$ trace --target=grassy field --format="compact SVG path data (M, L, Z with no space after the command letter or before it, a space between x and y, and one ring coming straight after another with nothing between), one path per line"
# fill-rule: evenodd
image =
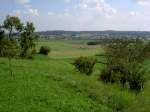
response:
M150 88L149 90L150 85L149 81L144 88L143 92L137 94L128 90L122 88L117 85L105 84L98 80L99 78L100 72L103 66L99 64L95 66L93 74L89 76L87 76L76 71L70 62L75 58L82 55L85 56L94 56L95 54L102 53L103 49L99 46L95 46L91 47L85 45L86 41L58 41L54 41L43 42L39 42L37 48L38 50L42 45L51 47L52 51L49 56L35 55L33 60L29 60L13 59L11 63L12 63L13 77L10 75L8 67L8 59L4 58L0 58L0 112L150 112Z
M41 45L42 46L48 46L50 47L52 51L49 56L52 58L73 58L81 56L92 56L101 52L103 52L103 48L102 50L101 46L97 45L98 46L87 46L86 43L88 40L67 40L69 41L61 40L62 41L58 40L52 40L49 42L39 42L38 45L37 49L39 49Z

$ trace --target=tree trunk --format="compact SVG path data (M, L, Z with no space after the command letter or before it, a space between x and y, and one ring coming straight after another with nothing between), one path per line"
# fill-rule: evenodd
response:
M14 79L14 77L12 69L11 58L10 57L8 58L9 64L9 70L11 77L13 77Z

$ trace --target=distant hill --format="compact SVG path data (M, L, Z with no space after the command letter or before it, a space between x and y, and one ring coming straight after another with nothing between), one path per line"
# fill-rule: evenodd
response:
M36 32L36 34L37 34L44 38L50 38L48 39L55 38L60 39L64 38L73 39L92 39L107 38L113 37L113 38L117 37L116 38L128 37L126 38L134 38L138 37L149 38L150 36L150 31L115 31L111 30L101 31L69 31L57 30L55 31L46 31Z

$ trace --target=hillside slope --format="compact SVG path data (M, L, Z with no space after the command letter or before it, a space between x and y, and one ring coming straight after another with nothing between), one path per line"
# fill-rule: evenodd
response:
M92 56L102 50L100 49L91 49L85 48L85 49L70 47L73 45L81 45L81 40L80 43L72 41L68 43L56 41L50 42L40 42L37 49L39 49L41 45L46 45L52 47L52 55L48 56L35 55L34 60L13 59L11 62L12 66L13 76L10 75L8 62L8 58L0 58L0 112L150 112L150 96L149 98L150 91L150 82L146 83L143 92L138 93L138 94L134 92L116 85L102 83L99 79L100 73L102 66L98 64L95 66L93 74L87 76L76 71L71 63L75 58L83 54L86 56ZM62 55L57 55L53 52L66 52ZM150 62L148 60L149 65L145 66L149 69ZM78 54L69 54L74 51Z

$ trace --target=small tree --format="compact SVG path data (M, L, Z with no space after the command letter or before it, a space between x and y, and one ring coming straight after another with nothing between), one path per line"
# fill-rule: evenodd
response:
M32 52L30 50L35 47L34 39L34 35L33 34L35 30L35 28L33 24L34 23L27 22L26 26L25 26L22 34L21 35L21 40L20 44L21 48L21 55L20 53L21 57L27 57L32 55Z
M15 55L16 57L17 52L16 52L18 48L18 45L16 40L12 38L15 34L17 34L22 31L22 27L23 25L18 17L12 16L7 16L3 23L3 28L8 31L8 37L10 38L5 39L7 38L3 38L2 41L3 44L1 46L1 51L3 51L3 55L8 57L9 63L9 67L10 73L13 77L13 74L11 66L11 60Z
M4 21L3 26L7 31L8 29L8 37L11 39L15 33L18 33L22 31L23 25L18 17L12 16L7 16L5 20Z

